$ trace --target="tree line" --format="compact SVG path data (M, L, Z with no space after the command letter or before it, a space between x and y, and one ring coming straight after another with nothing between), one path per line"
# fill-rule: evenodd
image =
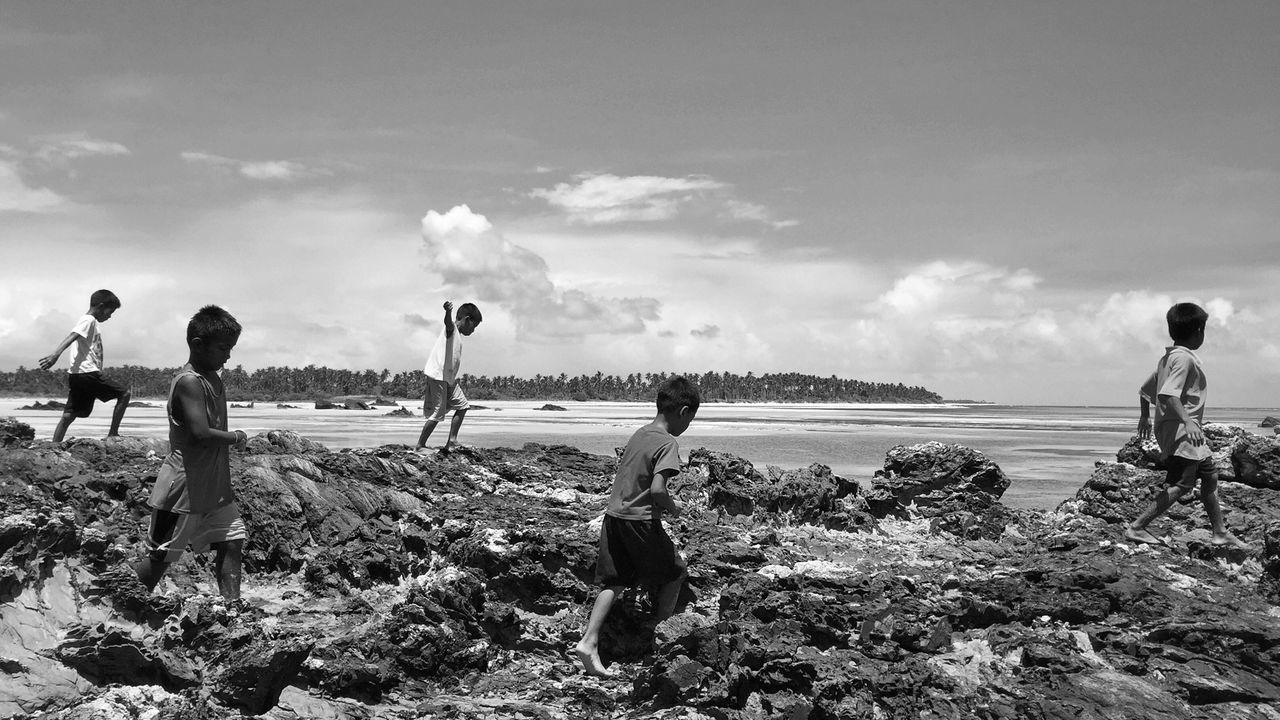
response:
M922 387L795 373L738 374L715 371L683 374L698 384L705 402L881 402L942 403L941 396ZM351 395L415 398L424 394L425 376L421 370L392 373L388 369L355 371L310 365L301 368L270 367L247 371L241 366L225 369L222 376L231 400L304 401ZM659 385L673 375L666 373L633 373L621 376L597 372L591 375L536 375L531 378L463 374L463 387L471 400L593 400L651 402ZM65 371L19 368L14 372L0 372L0 393L7 395L59 398L66 393ZM177 368L152 368L128 365L109 369L108 375L132 387L135 397L165 397Z

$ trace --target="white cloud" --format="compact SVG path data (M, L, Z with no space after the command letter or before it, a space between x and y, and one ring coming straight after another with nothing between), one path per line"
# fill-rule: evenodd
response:
M0 212L46 213L68 206L68 201L57 193L47 188L30 186L23 180L14 163L4 161L0 161Z
M723 220L755 222L780 227L795 225L795 221L776 221L764 206L734 198L732 186L704 175L695 175L679 178L655 176L619 176L611 174L585 173L575 176L575 183L560 183L551 188L533 189L528 196L542 199L564 212L570 222L584 224L600 224L624 222L647 222L671 220L683 213L707 215Z
M421 221L428 270L439 274L452 291L474 293L478 299L497 303L515 316L517 336L530 339L570 338L596 334L625 334L645 331L646 323L658 318L661 303L650 297L611 298L598 296L573 287L561 287L552 281L547 263L541 256L524 247L511 243L482 215L475 213L466 205L459 205L442 214L432 209Z
M258 161L243 160L197 151L185 151L180 154L182 159L192 163L203 164L232 171L250 179L269 181L294 181L332 174L327 169L313 168L297 162L280 160Z
M38 144L34 156L41 160L53 164L64 164L68 161L87 157L102 156L115 156L130 155L130 150L121 143L93 138L84 133L43 136L32 139Z

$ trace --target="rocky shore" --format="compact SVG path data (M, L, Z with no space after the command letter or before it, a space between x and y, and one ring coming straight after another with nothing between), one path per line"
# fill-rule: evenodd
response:
M1230 526L1255 547L1248 553L1214 549L1198 501L1180 505L1151 527L1168 546L1134 546L1121 539L1121 528L1158 490L1163 477L1151 448L1133 441L1113 463L1099 463L1075 496L1051 512L1008 509L998 500L1012 480L977 450L938 443L895 447L876 478L842 479L820 464L797 470L759 469L738 457L693 449L676 491L688 512L668 525L689 560L690 578L676 616L656 626L648 620L646 594L634 593L617 606L602 636L602 655L618 672L616 679L585 678L571 658L589 603L596 538L615 460L559 445L421 455L402 445L334 452L290 432L262 433L232 457L233 476L249 531L244 600L229 606L215 593L206 558L187 558L149 595L127 568L143 550L147 495L166 447L161 441L137 439L34 441L29 426L0 421L0 717L51 720L198 720L210 718L521 718L542 720L602 718L831 719L979 718L1038 719L1201 718L1280 719L1280 439L1217 426L1210 435L1224 478L1221 493Z

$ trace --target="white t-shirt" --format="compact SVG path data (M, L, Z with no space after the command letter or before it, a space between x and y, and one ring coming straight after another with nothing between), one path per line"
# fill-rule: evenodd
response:
M1164 457L1177 456L1195 460L1205 459L1212 454L1208 444L1193 445L1187 436L1187 429L1177 416L1165 412L1158 396L1170 396L1178 399L1189 417L1195 420L1198 425L1203 423L1207 393L1207 380L1198 356L1190 349L1180 346L1169 346L1158 364L1157 371L1155 413L1155 436Z
M85 314L71 331L79 336L74 344L74 350L70 356L70 366L69 373L74 374L100 372L103 367L103 352L101 336L99 330L99 323L93 315Z
M455 382L458 376L462 350L462 335L456 328L452 334L447 336L447 329L442 329L424 367L424 372L428 377L450 383Z

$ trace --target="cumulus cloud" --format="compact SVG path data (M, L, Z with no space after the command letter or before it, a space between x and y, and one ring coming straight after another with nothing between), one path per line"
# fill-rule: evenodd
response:
M1145 290L1116 292L1068 306L1039 294L1040 277L1026 269L1012 269L975 262L934 262L920 266L896 279L889 288L867 306L853 326L860 347L883 368L924 373L982 372L999 367L1003 373L1040 371L1044 368L1088 362L1105 366L1151 352L1168 342L1164 316L1174 301L1197 301L1209 311L1212 325L1220 329L1215 341L1225 347L1237 347L1261 325L1258 317L1237 311L1231 301L1217 297L1204 301Z
M732 186L704 175L694 175L678 178L655 176L619 176L612 174L583 173L574 177L574 182L559 183L553 187L533 189L528 196L542 199L565 213L570 222L585 224L602 224L624 222L648 222L670 220L683 213L707 215L723 220L746 221L781 227L792 225L794 221L776 221L764 206L734 198Z
M187 151L180 154L182 159L192 163L202 164L230 171L254 180L273 181L294 181L331 174L328 170L310 167L296 162L279 160L257 161L242 160L198 151Z
M697 338L708 339L713 339L719 336L721 331L720 327L716 325L708 324L690 331L690 335Z
M47 188L30 186L21 176L15 163L0 160L0 212L46 213L57 210L67 205L67 200L57 193Z
M551 279L548 265L541 256L506 239L484 216L473 212L467 205L459 205L444 213L430 210L422 220L422 233L428 269L439 274L453 291L473 293L481 300L497 303L515 317L517 335L531 339L578 337L591 334L622 334L644 332L647 322L657 320L661 305L656 299L646 297L612 298L601 297L576 288L559 286Z

